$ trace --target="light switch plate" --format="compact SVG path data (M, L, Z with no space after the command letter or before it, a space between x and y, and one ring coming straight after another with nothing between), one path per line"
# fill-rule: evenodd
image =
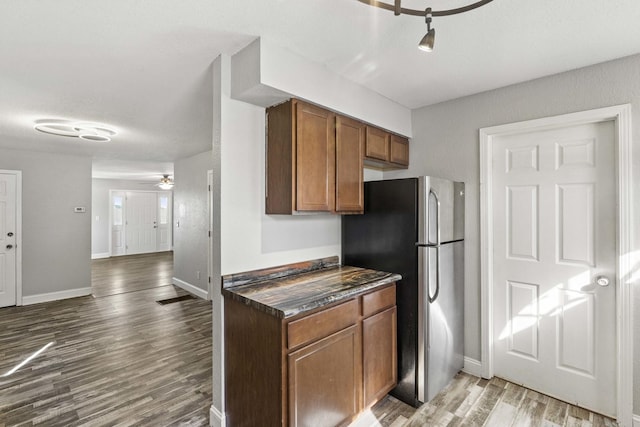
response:
M74 207L74 212L77 213L84 213L86 212L86 208L84 207Z

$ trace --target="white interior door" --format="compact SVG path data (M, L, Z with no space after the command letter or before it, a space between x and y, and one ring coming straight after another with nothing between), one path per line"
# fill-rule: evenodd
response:
M159 192L157 198L158 203L157 210L158 221L157 236L157 251L170 251L172 247L172 194L168 192Z
M496 375L575 404L611 416L616 416L616 317L615 298L616 208L613 122L609 121L495 138L493 148L493 296L494 371ZM604 277L611 285L599 287L598 277Z
M133 254L155 252L157 247L157 196L155 192L126 192L126 254Z
M124 225L125 221L125 202L126 196L125 192L120 191L116 192L111 192L111 255L113 256L126 255L125 227Z
M17 269L16 260L16 231L17 221L16 214L17 210L16 197L16 176L12 174L0 174L0 307L16 305L16 273Z

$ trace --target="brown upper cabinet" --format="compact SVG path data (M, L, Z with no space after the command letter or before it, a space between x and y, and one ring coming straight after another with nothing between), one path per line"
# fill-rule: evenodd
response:
M359 213L363 212L363 171L364 125L354 120L342 117L336 118L336 113L308 103L294 99L267 109L266 214L286 214L314 212Z
M336 120L336 213L360 213L364 212L363 181L363 168L365 141L365 125L355 120L337 115Z
M266 187L266 214L294 214L320 212L327 212L343 214L358 214L364 211L364 187L363 168L367 165L383 169L407 168L409 160L408 140L357 120L339 115L327 109L292 98L287 102L267 108Z
M384 162L389 162L390 154L390 134L384 130L370 126L366 126L366 158L377 160Z
M365 164L378 168L385 169L390 169L407 168L409 163L409 144L407 138L392 134L382 129L367 125L366 130Z
M409 164L409 143L407 138L395 135L391 135L390 140L390 158L389 160L392 164L404 166L406 168Z

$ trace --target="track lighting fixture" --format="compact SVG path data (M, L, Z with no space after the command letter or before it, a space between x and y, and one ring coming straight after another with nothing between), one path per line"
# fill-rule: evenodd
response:
M433 50L435 39L435 29L431 29L432 13L431 8L426 8L426 15L427 32L425 36L421 40L418 46L421 50L429 52Z
M475 9L489 3L494 0L481 0L459 8L447 10L433 11L430 7L425 10L408 9L401 6L401 0L394 0L393 4L383 2L375 0L358 0L359 2L387 10L393 11L396 16L403 14L418 16L425 16L427 25L427 34L423 37L418 46L422 51L432 51L434 46L435 36L435 29L431 28L432 17L448 16L465 12Z

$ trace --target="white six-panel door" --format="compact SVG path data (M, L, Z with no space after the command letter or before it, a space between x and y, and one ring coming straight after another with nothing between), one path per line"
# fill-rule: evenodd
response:
M17 221L16 214L17 210L16 199L16 176L12 174L8 174L0 173L0 307L16 305L16 229Z
M133 254L155 252L157 247L157 197L155 192L127 192L126 196L126 254Z
M602 122L552 130L496 137L493 146L493 240L494 374L589 409L612 416L616 414L616 379L615 258L616 242L613 122ZM610 286L597 285L597 278L607 279Z

